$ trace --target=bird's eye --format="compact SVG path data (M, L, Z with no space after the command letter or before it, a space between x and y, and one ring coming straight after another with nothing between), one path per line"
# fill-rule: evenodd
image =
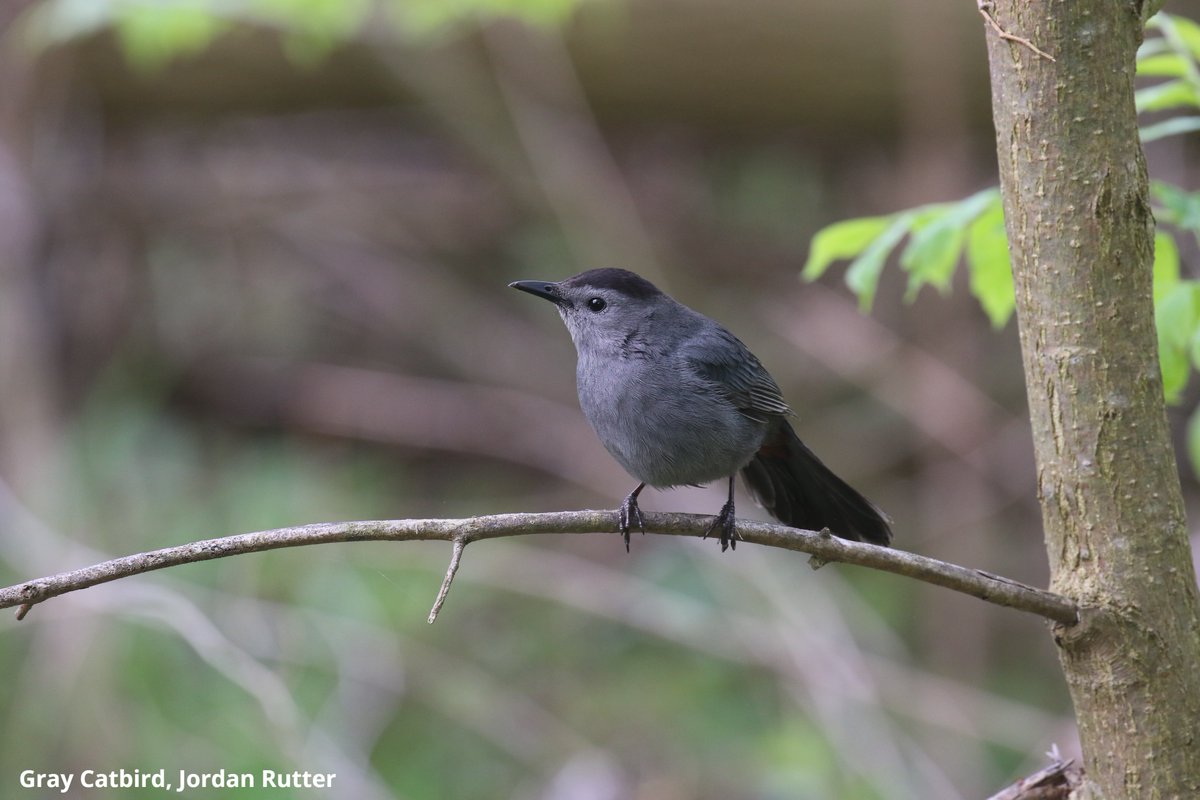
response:
M607 307L607 303L603 298L597 297L592 297L587 302L587 306L591 311L596 312L602 311Z

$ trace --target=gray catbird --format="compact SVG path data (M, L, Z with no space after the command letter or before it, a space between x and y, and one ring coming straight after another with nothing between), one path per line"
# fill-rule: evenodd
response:
M509 286L554 302L577 349L577 386L581 408L607 450L640 483L622 502L618 524L628 550L631 523L645 530L636 498L645 486L666 487L701 484L728 477L729 497L707 532L719 531L722 550L735 545L734 476L740 471L753 494L775 518L790 526L813 530L827 529L843 538L888 546L892 536L887 516L825 466L798 438L787 419L791 412L773 378L742 342L713 320L675 301L648 281L627 270L606 268L587 271L559 282L517 281Z

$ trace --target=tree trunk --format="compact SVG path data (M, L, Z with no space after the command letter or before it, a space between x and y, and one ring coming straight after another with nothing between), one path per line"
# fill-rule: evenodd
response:
M1017 307L1052 588L1076 600L1085 610L1078 626L1055 626L1054 635L1074 703L1090 783L1106 798L1200 798L1200 604L1189 550L1180 485L1166 420L1151 297L1153 230L1144 157L1138 140L1133 93L1135 53L1142 36L1141 3L1094 0L1001 0L989 11L1006 33L1025 38L1056 60L987 29L999 169L1017 293Z

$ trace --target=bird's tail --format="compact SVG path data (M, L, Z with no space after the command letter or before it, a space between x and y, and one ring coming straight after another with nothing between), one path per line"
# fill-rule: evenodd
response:
M753 494L772 516L789 526L818 531L824 528L842 538L887 546L891 540L890 518L867 499L826 467L798 437L786 420L777 418L758 453L742 471L742 476Z

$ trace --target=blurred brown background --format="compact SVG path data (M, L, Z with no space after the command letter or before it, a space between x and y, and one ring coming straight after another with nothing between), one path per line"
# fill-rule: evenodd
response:
M952 293L902 302L904 275L889 266L869 317L833 275L814 285L797 280L813 232L834 220L962 197L996 181L982 26L973 2L652 0L516 3L412 3L194 2L176 4L11 2L0 5L0 571L5 584L119 555L218 535L322 520L418 517L614 506L633 485L594 439L575 403L571 344L553 310L504 287L515 278L557 279L594 266L628 266L734 330L764 360L799 413L798 431L829 464L893 515L897 546L1042 585L1046 579L1015 321L995 332L959 278ZM1039 766L1051 745L1072 756L1078 746L1051 639L1040 620L902 579L832 566L813 573L801 556L745 546L722 557L715 543L638 536L628 557L615 536L517 538L473 546L437 625L424 624L449 548L421 543L341 545L243 557L126 580L38 606L23 623L0 623L1 793L12 797L21 769L311 770L339 773L334 791L275 792L271 797L440 798L979 798ZM1195 187L1194 147L1179 137L1153 145L1150 171ZM644 508L715 512L719 487L643 495Z

